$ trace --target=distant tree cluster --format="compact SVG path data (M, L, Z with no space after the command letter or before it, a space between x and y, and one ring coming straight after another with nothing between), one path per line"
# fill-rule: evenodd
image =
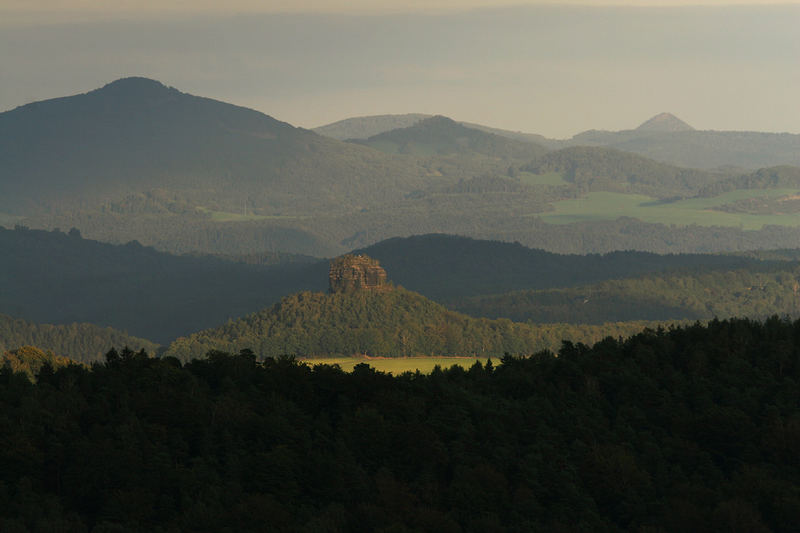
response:
M37 384L7 367L0 368L0 531L32 531L422 531L465 532L506 531L708 531L795 532L800 519L800 323L773 318L766 321L730 320L667 330L647 330L624 341L608 338L592 346L565 343L556 357L547 351L527 358L506 357L499 362L391 377L359 364L350 375L333 366L306 367L289 358L258 360L251 352L232 355L216 352L184 365L174 358L154 359L133 351L109 352L106 364L40 369Z
M56 355L51 351L45 351L33 346L22 346L14 350L6 351L0 354L0 366L5 367L16 373L24 373L27 377L33 381L45 365L49 366L52 370L67 366L71 364L75 364L75 361L69 358Z
M0 354L8 350L14 351L26 346L33 346L85 363L102 360L109 346L128 346L132 349L154 351L158 348L157 344L146 340L134 337L120 331L85 323L75 323L63 325L40 324L0 314Z

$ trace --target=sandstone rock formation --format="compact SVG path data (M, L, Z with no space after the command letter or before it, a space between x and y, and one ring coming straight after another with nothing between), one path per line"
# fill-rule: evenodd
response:
M388 290L387 277L385 270L380 266L378 261L365 255L356 255L348 254L332 260L330 264L329 277L329 292L334 293L358 290Z

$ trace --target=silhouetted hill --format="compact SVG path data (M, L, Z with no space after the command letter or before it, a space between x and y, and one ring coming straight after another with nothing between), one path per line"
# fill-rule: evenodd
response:
M687 269L730 270L763 263L751 258L724 255L702 254L678 254L660 255L651 253L630 251L583 255L563 255L525 247L517 243L480 240L448 235L432 234L401 238L393 238L356 251L378 259L396 283L438 301L447 302L470 296L506 292L522 288L539 289L576 286L603 280L625 278L651 272L662 272Z
M84 239L74 232L70 234L32 230L8 230L0 229L0 312L35 322L62 324L85 322L112 327L165 344L176 337L273 304L282 296L302 289L323 289L326 285L327 265L322 263L288 266L264 267L233 263L210 257L173 256L133 242L123 245L112 245Z
M313 131L326 136L341 140L364 140L379 134L397 129L410 127L425 119L432 118L431 114L410 113L406 114L378 115L349 118L319 127L313 128ZM559 142L537 134L506 130L475 123L460 121L456 121L465 127L521 141L537 143L546 146Z
M388 131L358 142L390 154L404 154L426 156L474 153L503 158L522 158L536 156L546 151L543 147L529 142L519 141L467 127L443 116L434 116L420 121L409 127Z
M315 133L340 140L346 140L365 139L391 130L409 127L424 119L429 118L433 115L414 113L407 114L379 115L349 118L312 129Z
M399 197L424 183L415 166L353 144L343 143L290 125L250 109L183 93L151 79L125 78L84 94L32 103L0 114L0 210L18 214L42 205L62 209L65 205L88 206L157 188L176 192L189 207L203 206L217 210L241 212L243 203L248 203L252 212L272 212L283 208L308 211L321 206L338 209Z

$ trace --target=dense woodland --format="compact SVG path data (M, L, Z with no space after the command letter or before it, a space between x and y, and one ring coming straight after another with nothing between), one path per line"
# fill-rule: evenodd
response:
M565 343L556 357L547 351L524 359L508 357L490 364L390 377L360 364L351 375L329 366L307 367L286 358L259 360L249 352L234 356L216 352L185 365L173 358L155 359L129 351L109 352L105 364L39 370L37 385L6 367L0 370L0 531L42 531L396 531L692 531L793 532L800 521L800 386L800 323L773 318L763 322L728 320L668 330L647 330L624 341L608 338L591 347Z

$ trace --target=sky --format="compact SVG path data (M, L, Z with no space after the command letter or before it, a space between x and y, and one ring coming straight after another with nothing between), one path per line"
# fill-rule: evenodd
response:
M0 0L0 112L33 101L89 91L119 78L133 75L153 78L183 91L250 107L301 127L314 127L352 116L413 112L437 114L496 127L565 138L588 129L629 130L659 112L671 112L698 129L800 132L800 2L781 2L766 4L705 0L704 6L684 5L690 2L586 1L573 5L548 0L516 3L457 0L257 1L253 0L162 2L150 0L105 2L66 0Z

